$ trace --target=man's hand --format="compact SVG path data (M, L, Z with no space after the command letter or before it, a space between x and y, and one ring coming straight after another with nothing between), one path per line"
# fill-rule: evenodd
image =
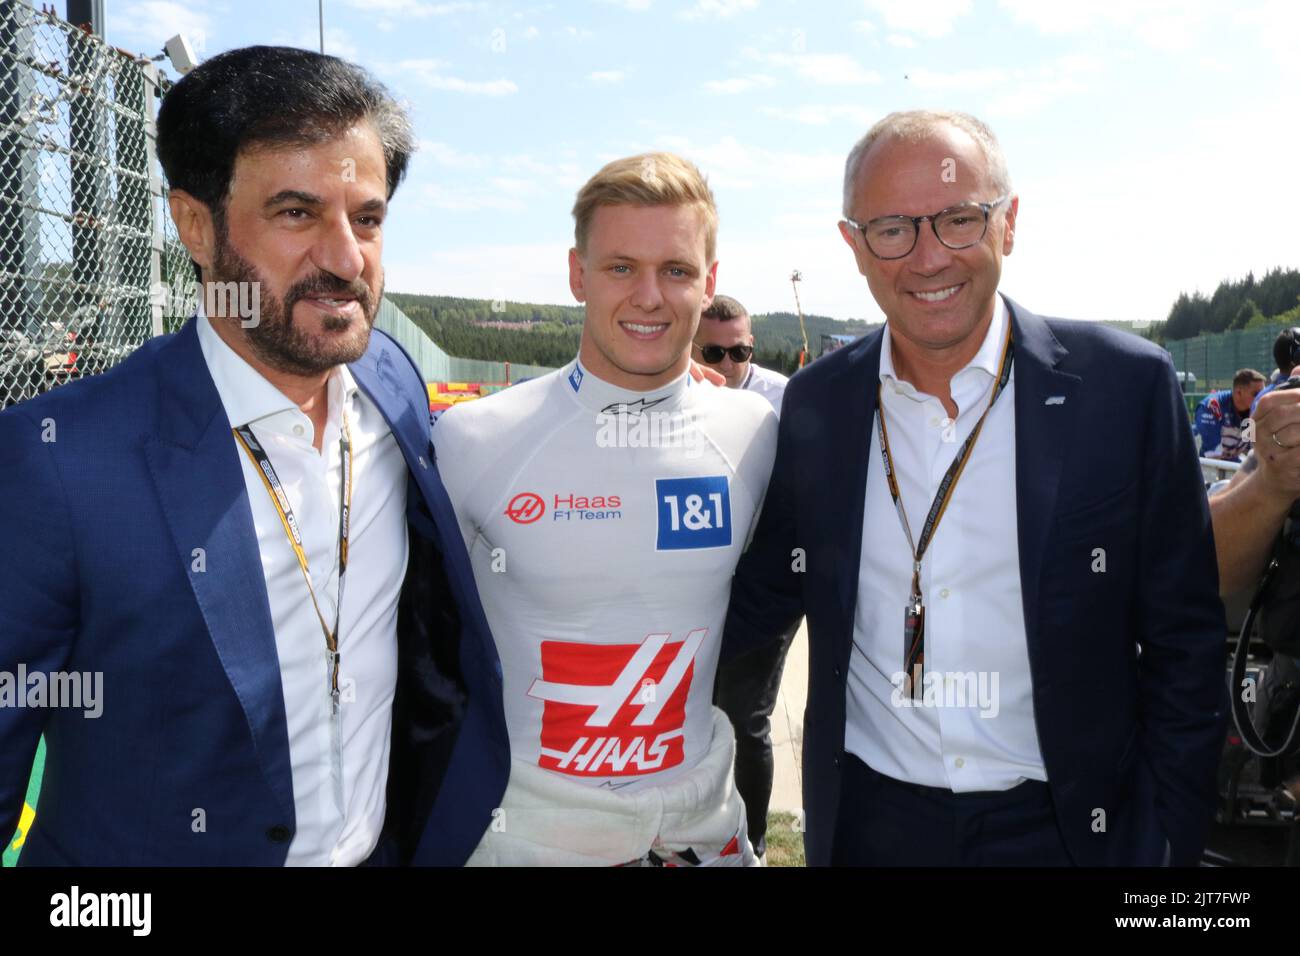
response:
M716 370L698 363L693 358L690 362L689 371L691 376L695 381L699 382L703 381L716 386L725 386L726 378Z
M1300 497L1300 388L1292 389L1276 389L1261 397L1255 411L1255 455L1258 460L1258 478L1263 492L1276 501L1289 503Z
M1291 503L1300 497L1300 389L1276 389L1260 398L1255 410L1255 449L1226 488L1209 499L1219 566L1220 593L1225 596L1248 591L1256 585L1266 563L1274 539L1282 527Z

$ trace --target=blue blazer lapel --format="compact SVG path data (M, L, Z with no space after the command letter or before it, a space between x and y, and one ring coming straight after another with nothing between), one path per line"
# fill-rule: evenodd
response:
M1016 477L1019 560L1027 637L1032 651L1039 632L1039 584L1047 537L1053 521L1065 453L1076 426L1080 377L1057 368L1068 353L1043 320L1004 296L1011 315L1015 350L1014 377L1015 385Z
M874 448L871 441L873 422L877 405L877 385L884 328L864 338L847 364L842 395L845 418L845 450L849 457L842 468L835 468L832 461L827 462L829 474L836 476L841 484L828 500L847 502L847 508L836 517L836 509L822 509L836 523L846 519L850 545L846 558L837 569L836 585L842 611L848 624L841 631L851 641L858 588L867 479ZM835 526L826 529L832 536L844 533Z
M228 421L203 357L193 317L157 354L159 386L158 434L145 445L145 454L172 538L221 663L243 708L265 778L289 820L294 819L291 765L279 663L260 554L238 453ZM204 549L201 564L194 552Z
M390 426L437 530L439 550L444 557L444 571L460 599L460 611L467 624L471 616L488 660L496 660L496 654L481 607L468 556L452 504L437 471L431 436L431 424L426 394L415 395L409 384L404 384L395 365L395 355L406 361L395 345L385 347L386 335L372 334L370 346L363 357L349 367L358 385L376 405ZM410 378L403 368L401 374Z

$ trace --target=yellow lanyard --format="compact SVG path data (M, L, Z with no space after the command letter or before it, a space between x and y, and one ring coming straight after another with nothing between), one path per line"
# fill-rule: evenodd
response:
M250 457L270 497L297 559L324 635L331 668L331 694L337 706L339 694L339 668L338 635L347 559L349 532L349 515L352 497L352 467L350 431L345 411L343 418L340 452L343 474L340 486L340 498L338 594L334 627L329 627L320 608L312 581L301 532L287 495L266 452L247 424L233 429L235 436Z

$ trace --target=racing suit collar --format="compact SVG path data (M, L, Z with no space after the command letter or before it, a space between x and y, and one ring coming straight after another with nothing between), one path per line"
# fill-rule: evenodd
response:
M565 390L569 392L580 405L594 412L640 411L653 409L666 411L679 406L692 381L688 370L672 381L654 390L642 392L616 386L599 378L588 370L576 358L561 370Z

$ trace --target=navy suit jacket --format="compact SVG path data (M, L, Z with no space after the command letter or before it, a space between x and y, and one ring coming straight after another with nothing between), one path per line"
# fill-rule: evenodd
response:
M0 834L14 832L38 738L44 733L48 749L37 814L19 859L24 865L281 865L296 824L288 738L275 638L240 456L191 319L178 334L153 339L104 375L72 383L0 414L0 671L102 672L102 714L94 720L73 709L0 708ZM389 336L375 330L366 353L349 370L391 426L408 466L409 568L399 601L398 656L387 816L373 862L463 864L485 830L506 783L509 763L481 741L504 734L499 665L452 508L436 470L424 382L409 357Z
M1038 736L1064 842L1078 865L1162 864L1193 865L1200 857L1213 807L1216 771L1226 720L1225 629L1208 508L1183 400L1167 354L1146 340L1093 323L1041 319L1008 299L1015 345L1016 484L1020 575ZM804 725L803 785L806 853L810 865L828 865L839 812L871 813L871 807L840 807L847 675L852 644L868 470L879 465L871 443L883 329L818 361L792 378L785 394L774 470L754 542L738 566L724 638L724 655L730 656L780 635L801 614L806 614L810 645L808 705ZM1106 573L1092 573L1095 547L1105 549ZM804 549L805 571L793 571L795 548Z

